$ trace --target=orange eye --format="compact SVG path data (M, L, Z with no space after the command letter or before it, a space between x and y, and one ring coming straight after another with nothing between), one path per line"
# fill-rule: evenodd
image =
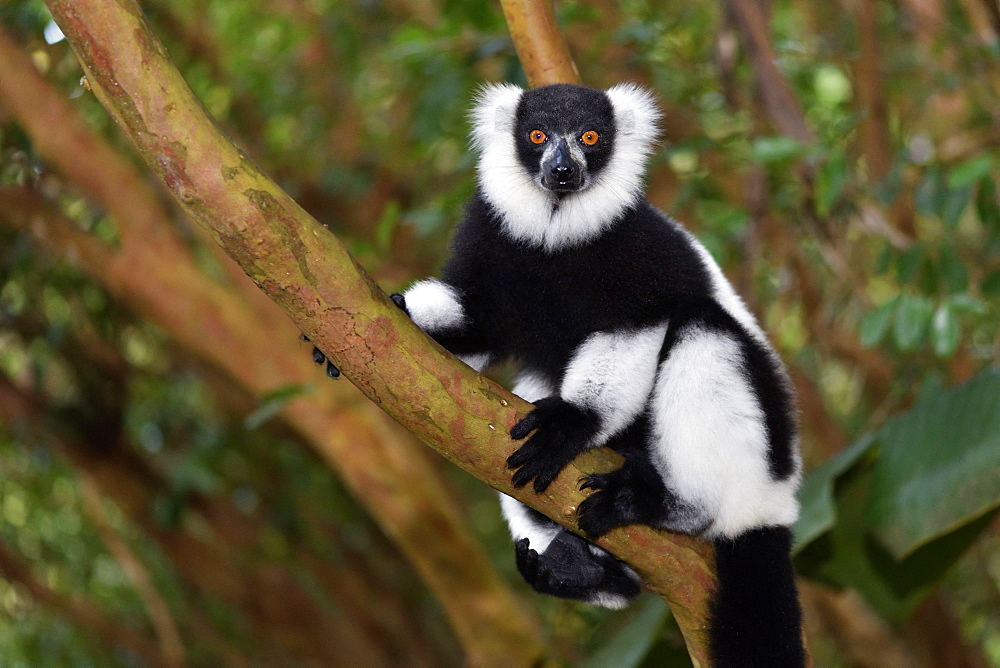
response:
M580 139L585 145L592 146L599 142L599 135L597 131L592 130L583 133L580 138Z
M539 130L532 130L529 134L529 139L532 143L536 144L540 144L544 143L547 139L547 135L543 132Z

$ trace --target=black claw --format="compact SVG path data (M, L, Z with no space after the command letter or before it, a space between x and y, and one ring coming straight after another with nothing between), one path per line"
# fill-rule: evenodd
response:
M341 375L341 371L331 362L327 361L326 368L326 374L329 378L334 379L338 379Z
M530 432L534 430L538 422L538 417L533 411L520 421L511 429L510 434L511 438L515 440L520 440L527 436Z
M590 474L580 479L581 484L579 488L582 491L588 489L596 491L603 489L608 486L609 480L609 474Z
M319 365L323 364L326 360L325 354L318 348L314 346L312 353L312 358L315 363Z
M508 457L506 461L508 469L513 469L521 467L536 457L537 453L533 443L529 440L528 442Z
M522 468L515 473L512 478L512 483L515 488L523 488L533 477L531 473L527 472Z
M555 479L557 477L558 471L556 475L540 475L534 479L534 488L536 493L543 493L547 488Z

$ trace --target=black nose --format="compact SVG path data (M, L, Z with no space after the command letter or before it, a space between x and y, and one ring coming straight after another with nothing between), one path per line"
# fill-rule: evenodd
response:
M555 156L550 165L549 173L552 178L559 182L566 183L575 177L576 173L576 168L569 154L569 150L564 141L559 145Z
M571 165L553 165L550 171L551 174L554 179L561 182L566 182L573 178L575 171L574 167Z
M540 166L541 182L542 187L552 191L562 193L575 191L580 189L584 183L585 166L575 163L565 139L561 139L555 148L554 153L550 154Z

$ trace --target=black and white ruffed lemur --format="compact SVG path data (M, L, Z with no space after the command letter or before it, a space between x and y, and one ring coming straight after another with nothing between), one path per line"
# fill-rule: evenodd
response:
M512 391L536 407L510 431L513 439L528 439L507 461L517 488L531 483L541 493L582 450L606 445L625 457L620 470L584 477L581 488L593 491L579 507L579 529L595 539L614 528L636 523L701 536L715 542L719 587L712 601L710 639L713 662L720 666L803 666L800 612L790 557L791 527L798 515L796 492L801 476L793 399L785 369L759 326L705 248L679 224L653 207L643 196L644 167L656 143L660 113L650 93L628 83L602 91L567 83L526 91L511 85L491 85L482 90L472 113L474 147L479 151L478 187L454 236L451 255L439 277L420 281L394 299L423 330L478 371L501 360L514 360L520 371ZM514 538L518 570L536 591L619 609L640 592L640 580L630 568L601 549L506 495L501 496L502 509Z

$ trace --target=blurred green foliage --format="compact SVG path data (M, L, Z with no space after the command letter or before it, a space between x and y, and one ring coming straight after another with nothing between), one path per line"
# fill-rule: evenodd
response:
M742 52L728 3L626 1L621 3L562 1L557 9L585 82L599 86L635 79L654 89L667 111L663 144L653 161L649 198L697 232L759 314L790 366L803 394L804 451L815 472L804 489L797 562L803 575L835 587L855 587L880 616L902 626L932 590L957 614L960 639L1000 666L1000 557L995 510L1000 503L1000 436L996 364L1000 356L1000 138L997 133L998 37L964 2L933 2L945 18L928 29L901 4L874 3L879 62L860 55L859 16L836 3L782 2L771 5L770 29L779 64L817 141L807 144L780 134L759 101L757 73ZM233 507L254 529L253 539L234 552L234 571L260 563L286 566L324 600L302 553L340 564L363 554L376 578L418 612L439 657L456 658L442 615L386 540L322 462L275 419L282 406L310 388L289 387L262 398L249 397L176 347L163 332L137 318L73 266L49 257L27 236L0 227L0 375L45 391L43 424L0 427L0 546L20 555L36 578L60 597L91 602L111 618L151 638L147 605L103 540L82 501L78 474L59 453L56 438L98 449L115 434L163 479L150 500L150 524L138 523L106 500L103 517L137 554L179 622L191 663L214 663L229 649L252 656L254 646L246 611L195 591L156 538L159 531L204 531L199 514L207 498ZM449 232L473 186L474 158L467 149L469 101L483 80L524 81L497 4L448 0L435 3L309 0L265 4L212 0L144 2L144 10L205 107L262 168L337 234L387 290L434 271L445 255ZM542 612L554 655L565 661L638 665L680 665L680 635L656 600L616 615L561 601L532 598ZM10 580L0 578L0 656L4 665L135 665L136 654L109 647ZM29 49L38 67L111 143L130 154L102 108L79 84L80 73L65 42L44 43L48 14L39 0L14 0L0 6L0 23ZM0 185L38 189L80 227L113 244L115 223L46 165L16 122L0 115ZM466 475L453 474L471 524L503 573L515 582L510 546L491 492ZM220 272L187 221L175 221L212 276ZM867 106L864 65L875 66L882 116ZM818 666L844 662L844 648L816 658ZM882 149L867 134L874 121L886 140ZM194 633L208 625L219 638Z

